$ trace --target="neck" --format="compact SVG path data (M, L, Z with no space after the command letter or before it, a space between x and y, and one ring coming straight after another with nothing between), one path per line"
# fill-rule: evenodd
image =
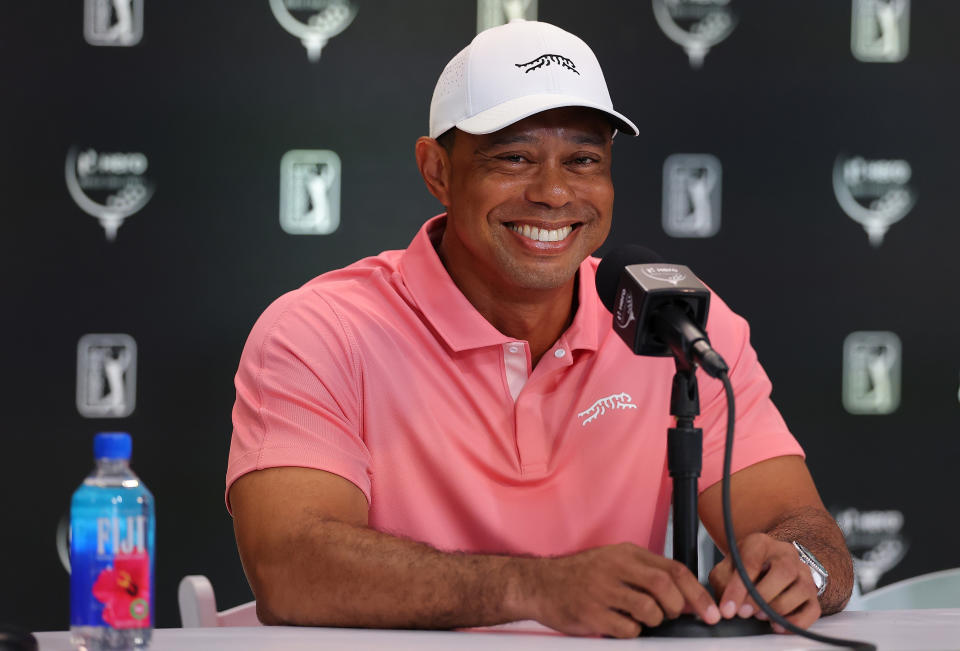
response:
M540 359L556 342L572 322L577 306L578 275L557 289L516 291L508 295L481 284L474 284L451 273L451 277L465 296L484 318L500 332L513 339L527 341L530 347L532 364L536 366Z
M572 279L565 287L551 292L551 297L543 297L537 301L504 302L502 298L486 306L475 305L482 315L501 332L514 339L527 341L530 345L532 362L535 367L540 359L556 342L571 323L576 310L576 280Z
M505 282L495 274L478 274L472 255L454 239L448 238L446 229L433 242L439 257L454 283L479 313L500 332L510 338L528 342L534 367L570 325L576 312L579 273L575 273L558 287L530 288L519 286L514 282Z

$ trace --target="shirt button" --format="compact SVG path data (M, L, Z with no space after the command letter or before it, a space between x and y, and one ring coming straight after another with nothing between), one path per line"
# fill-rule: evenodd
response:
M565 349L560 348L554 351L556 352L554 354L557 359L564 357L566 353Z
M518 353L520 349L517 345L511 345L508 349L510 353L514 354Z

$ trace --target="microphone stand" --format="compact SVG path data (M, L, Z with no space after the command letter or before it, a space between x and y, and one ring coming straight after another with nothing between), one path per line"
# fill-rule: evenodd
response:
M670 414L676 418L676 426L668 429L668 469L673 482L673 558L687 566L694 576L698 576L698 481L702 468L702 429L694 427L694 419L700 412L698 382L695 374L696 364L690 362L685 355L674 349L676 370L672 383ZM707 624L693 614L683 614L675 619L666 620L658 627L644 627L640 635L674 637L731 637L772 633L769 623L752 618L742 619L738 617L723 619L714 625Z

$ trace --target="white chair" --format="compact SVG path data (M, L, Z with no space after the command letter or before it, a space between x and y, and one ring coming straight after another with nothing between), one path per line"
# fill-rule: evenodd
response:
M238 626L260 626L261 624L257 618L255 600L220 612L217 611L216 601L212 585L204 575L187 575L181 580L178 590L178 601L181 620L183 628Z
M875 590L861 596L855 607L850 609L875 611L882 610L923 609L938 608L960 608L960 567L908 578Z

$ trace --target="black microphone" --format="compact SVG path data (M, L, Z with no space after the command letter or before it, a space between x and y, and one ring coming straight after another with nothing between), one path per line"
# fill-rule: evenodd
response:
M710 376L716 377L729 370L725 360L711 347L705 331L711 293L686 266L663 262L659 255L648 249L634 245L626 245L613 250L603 257L596 274L596 289L603 303L613 315L613 328L635 354L650 356L675 356L681 363L691 366L698 363Z

